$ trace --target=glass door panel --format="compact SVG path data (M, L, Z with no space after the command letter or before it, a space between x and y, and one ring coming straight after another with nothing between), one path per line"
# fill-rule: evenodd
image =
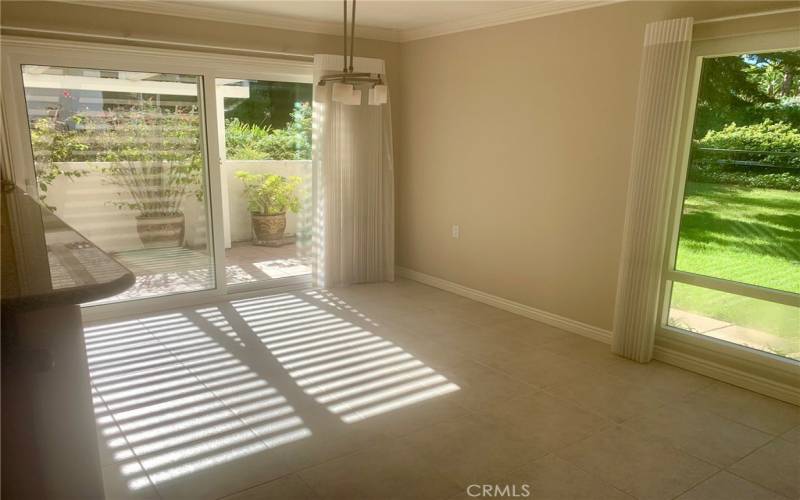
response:
M23 65L22 71L35 171L40 197L56 214L102 249L116 258L137 275L135 285L121 294L105 299L104 303L153 297L215 288L209 229L207 178L200 97L202 77L194 75Z
M217 106L219 118L218 129L225 132L220 141L225 253L226 282L230 285L257 284L271 286L301 279L308 280L311 274L312 228L311 112L312 84L236 79L216 79Z

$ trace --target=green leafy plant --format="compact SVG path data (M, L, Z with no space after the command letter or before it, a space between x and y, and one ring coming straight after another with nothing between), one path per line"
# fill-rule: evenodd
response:
M300 204L297 189L301 182L301 178L297 176L286 177L275 174L255 174L244 171L237 171L235 175L244 185L246 194L248 198L248 207L251 213L257 215L279 215L290 211L295 213L299 211Z
M73 131L68 129L64 123L58 123L54 118L40 118L34 122L31 128L31 140L34 158L40 200L45 203L48 189L58 177L63 176L71 180L90 173L85 169L76 169L64 168L61 162L69 161L75 154L87 150L88 146L80 142L78 135ZM55 211L55 206L49 208Z
M295 103L290 122L283 129L276 129L243 122L236 118L226 120L225 130L226 136L226 157L231 160L306 160L311 158L311 105L307 103Z
M112 184L123 188L124 201L115 201L114 205L122 209L134 210L142 217L174 216L182 213L182 204L187 195L192 194L199 200L203 198L199 116L197 107L169 109L146 103L139 106L110 110L99 115L79 116L83 129L84 139L94 154L92 160L106 163L100 170Z

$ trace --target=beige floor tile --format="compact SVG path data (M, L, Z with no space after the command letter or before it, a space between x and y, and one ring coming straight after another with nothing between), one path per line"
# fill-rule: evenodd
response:
M669 401L669 397L651 388L626 382L613 376L600 372L587 375L562 383L555 384L545 389L549 393L557 397L569 400L581 407L618 422L622 422L626 420L661 407Z
M518 315L484 304L474 301L469 303L444 307L443 310L452 312L457 314L459 319L473 324L479 326L487 326L507 321L519 319Z
M304 482L310 486L320 498L343 500L370 499L405 499L422 500L426 499L437 500L451 496L461 491L457 485L421 462L413 450L399 442L394 441L327 462L299 473Z
M570 357L581 360L582 362L594 364L605 362L620 362L625 360L611 352L611 346L605 343L577 335L569 335L555 340L543 345L543 349L563 356Z
M782 438L796 444L800 444L800 425L782 434Z
M546 450L535 438L508 426L496 419L483 416L468 416L422 429L403 438L414 450L416 455L429 467L435 469L462 487L466 487L471 484L489 482L500 478L510 470L546 454Z
M429 336L433 335L438 336L453 332L457 333L466 330L476 330L476 326L461 320L455 314L444 312L440 310L432 310L428 311L422 311L416 314L396 317L388 321L390 325L394 324L408 330L412 333L419 335Z
M758 484L772 491L793 499L800 497L800 445L778 438L754 452L729 468L731 472L741 477Z
M678 500L785 500L785 498L759 486L727 472L722 471L678 497Z
M530 385L537 388L546 388L596 373L597 369L591 366L557 354L537 348L533 349L523 346L518 349L505 352L500 357L491 351L487 351L480 357L479 361Z
M489 406L481 412L495 417L500 424L523 434L540 448L551 451L579 441L611 425L611 421L592 413L585 411L570 403L556 398L544 392L539 392L519 397Z
M598 475L620 489L641 500L651 500L670 499L694 486L718 471L719 469L670 446L657 439L630 429L619 427L613 427L557 452L558 456L588 472Z
M167 499L190 499L194 500L215 499L233 492L249 488L282 476L289 473L289 469L282 459L277 448L266 448L262 442L253 440L225 450L217 450L204 456L176 462L166 467L150 468L148 472L162 498Z
M455 392L437 396L433 398L417 402L382 413L352 424L353 427L366 429L393 437L401 437L426 427L467 415L468 411L462 406L457 403L459 395Z
M699 407L771 434L779 435L791 429L800 424L800 407L783 402L737 387L715 381L712 385L687 397L688 402Z
M622 362L614 364L608 367L607 372L629 382L645 385L675 399L681 398L698 391L708 388L715 383L713 379L654 360L649 363L643 364L617 357Z
M293 296L319 308L319 315L332 314L399 346L406 354L460 387L457 391L397 407L349 424L297 382L247 326L231 304L218 305L238 335L235 340L207 320L198 324L239 363L244 364L283 396L311 435L270 448L259 438L220 444L213 435L195 443L209 448L170 458L161 465L148 465L155 486L148 486L145 473L119 468L131 461L123 456L115 465L108 448L104 450L104 475L109 498L214 498L239 492L239 498L307 498L311 491L325 498L359 499L468 497L465 486L480 481L530 481L534 498L572 499L577 498L627 498L609 484L645 498L665 498L686 492L718 470L696 457L727 465L763 442L763 431L781 438L754 451L732 467L735 476L720 475L694 490L694 498L720 491L762 492L762 487L778 493L792 490L787 479L800 434L799 409L662 363L638 364L610 354L609 346L406 279L392 284L361 285L321 292L301 292ZM148 428L165 430L157 439L171 435L172 419L148 423ZM349 389L385 375L369 375L367 379L345 380L336 390ZM192 446L187 443L141 456L142 460ZM152 408L156 417L173 411L165 400L166 409ZM131 490L127 482L144 478L140 489ZM236 381L236 372L228 385L246 387L247 381ZM296 334L295 325L281 334ZM189 317L197 316L194 308L188 308ZM236 415L250 418L246 409ZM625 421L620 430L613 421Z
M135 460L131 460L118 464L106 465L102 469L105 496L107 500L158 500L159 496L156 490ZM128 474L124 475L119 468L124 467Z
M289 471L295 472L310 467L362 450L373 447L388 440L386 434L375 428L343 423L336 415L330 415L330 420L323 422L308 422L313 434L307 438L286 444L275 450Z
M668 405L628 421L625 425L639 431L658 436L671 445L702 459L723 467L733 464L757 448L765 444L772 439L771 435L684 403Z
M517 485L519 490L523 484L529 485L530 499L553 500L632 500L632 497L599 478L578 468L566 461L551 454L515 470L503 479L504 484Z
M448 332L442 331L431 334L430 338L449 351L456 352L463 357L489 364L498 365L515 356L532 355L539 349L521 340L511 332L494 330L490 327L473 327L457 332Z
M269 499L282 500L314 500L319 498L314 492L299 476L293 474L237 493L226 497L222 500L265 500Z
M460 389L451 395L452 400L468 410L479 410L516 396L532 392L534 388L499 371L470 360L461 360L443 367L440 371L451 382L457 385Z
M526 318L519 318L489 326L487 329L504 334L504 338L512 338L528 344L536 346L574 336L562 330L547 324L536 321Z

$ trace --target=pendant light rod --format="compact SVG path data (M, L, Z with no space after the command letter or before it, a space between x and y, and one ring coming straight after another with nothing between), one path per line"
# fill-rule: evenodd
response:
M347 0L343 0L343 72L346 73L347 71Z
M349 66L348 63L348 9L347 0L343 0L343 68L341 73L324 75L318 81L318 86L325 86L327 82L342 83L347 84L370 83L374 87L379 85L383 87L384 83L381 75L361 72L358 73L354 72L354 50L355 30L356 0L352 0L350 27L350 37Z
M351 40L350 49L350 59L349 72L353 72L354 69L353 64L354 53L355 23L356 0L352 0L351 30L350 31ZM344 0L346 5L347 0Z

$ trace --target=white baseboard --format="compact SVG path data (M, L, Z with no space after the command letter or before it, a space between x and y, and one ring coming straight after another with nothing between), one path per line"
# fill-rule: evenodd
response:
M397 275L469 298L476 301L526 317L588 338L610 344L611 340L611 332L607 330L535 308L440 278L406 268L396 267Z
M610 344L612 332L607 330L516 302L434 276L403 267L396 267L396 275L425 284L553 326L572 333ZM755 375L750 370L740 369L711 361L703 357L692 356L679 350L656 346L654 353L654 359L734 385L800 406L800 392L797 388Z

